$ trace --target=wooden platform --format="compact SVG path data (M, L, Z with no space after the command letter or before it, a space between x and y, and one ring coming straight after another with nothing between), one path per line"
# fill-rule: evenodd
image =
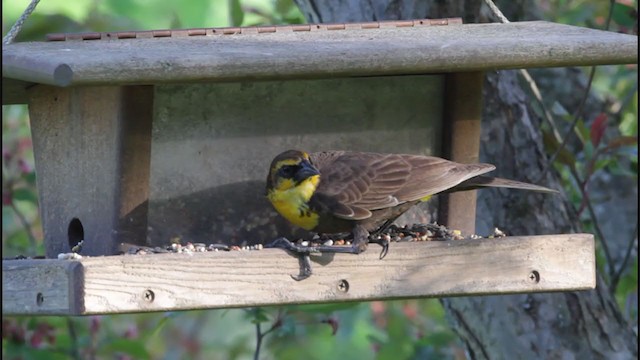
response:
M78 260L4 260L2 272L3 315L49 314L76 315L239 307L264 305L362 301L411 297L433 297L582 290L593 289L596 283L596 270L594 240L591 234L572 234L450 241L392 243L387 257L380 261L378 245L371 245L368 251L360 255L337 254L312 257L314 274L308 279L296 282L289 275L299 273L298 260L282 250L268 249L255 251L216 252L183 254L129 255L85 258Z

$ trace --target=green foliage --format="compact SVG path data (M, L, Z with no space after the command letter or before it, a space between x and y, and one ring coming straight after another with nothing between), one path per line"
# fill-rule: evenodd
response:
M631 319L638 319L638 305L637 307L638 300L637 296L638 290L638 258L636 257L631 266L621 278L616 295L616 299L622 311L626 318Z
M595 233L600 240L596 255L599 269L612 284L620 308L625 310L628 320L637 326L637 250L633 252L633 245L626 248L632 251L626 264L623 259L614 262L604 247L611 247L610 242L618 239L605 238L599 230L598 221L589 210L589 203L596 200L590 199L589 184L590 180L600 174L631 178L637 185L638 177L638 80L637 65L598 66L592 85L592 92L606 104L601 113L591 114L580 114L575 129L577 143L568 142L567 146L558 156L555 168L562 175L567 193L583 223L583 229L588 232ZM547 15L551 20L562 23L603 29L608 25L608 30L637 35L638 1L595 2L587 0L570 1L562 0L551 0L549 4ZM555 153L560 146L547 131L545 135L545 143L549 153ZM628 243L635 241L637 246L637 229L635 234L616 233L614 237L619 237ZM573 121L573 115L556 113L557 117L569 122ZM637 203L637 198L628 200Z

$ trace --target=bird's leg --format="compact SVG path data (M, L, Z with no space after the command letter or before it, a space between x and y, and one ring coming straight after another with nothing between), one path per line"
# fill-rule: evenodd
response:
M388 237L382 237L382 236L378 238L370 238L368 242L373 243L379 244L382 248L381 252L378 259L382 259L388 254L390 241Z
M304 246L298 245L283 237L281 237L266 245L265 248L279 248L297 254L301 265L300 275L297 276L291 275L294 280L299 281L308 278L313 274L310 259L310 254L315 253L341 253L358 254L362 252L366 249L368 238L368 232L363 228L361 229L365 232L356 237L357 232L354 228L354 241L352 247L340 246L328 246L324 245L318 246ZM360 238L364 237L364 242L357 242L356 239Z
M355 225L352 232L353 235L352 248L354 254L358 254L364 252L367 248L369 240L369 232L361 225Z
M299 257L300 267L301 265L301 270L300 275L296 276L290 275L294 280L299 281L303 280L311 276L312 274L312 270L311 265L310 258L308 254L303 254L303 255Z
M298 281L308 278L312 273L310 259L309 255L315 253L338 253L359 254L363 252L367 249L367 245L369 241L369 233L362 225L356 225L353 230L353 239L352 246L336 246L330 245L308 246L303 246L295 244L283 237L281 237L266 245L267 248L278 248L287 250L298 255L301 263L301 272L299 276L292 276L293 279ZM388 241L386 244L382 243L383 251L381 254L381 259L388 252Z
M359 254L363 252L367 249L367 245L369 241L369 233L362 225L355 225L352 231L353 240L351 246L320 245L316 246L300 246L292 244L287 249L294 252L309 254L314 253L336 253Z
M358 254L363 252L366 248L368 240L368 233L363 227L364 235L364 241L356 241L355 230L354 233L354 239L352 247L344 246L323 245L313 246L304 246L295 244L283 237L277 239L269 244L265 245L266 248L278 248L287 250L300 255L307 255L317 253L319 254L324 253L339 253Z
M313 253L320 252L315 249L318 247L304 246L295 244L289 240L284 237L281 237L268 244L264 246L267 248L278 248L290 251L300 255Z

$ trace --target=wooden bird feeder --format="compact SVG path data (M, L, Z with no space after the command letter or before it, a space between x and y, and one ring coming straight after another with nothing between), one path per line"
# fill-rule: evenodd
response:
M299 272L299 263L283 250L116 256L123 242L157 247L176 240L203 243L251 244L274 239L278 234L291 232L264 200L264 183L271 158L285 149L296 148L310 151L338 149L435 155L465 163L478 160L482 86L485 70L637 63L638 37L539 21L502 24L462 24L459 19L445 19L347 24L279 26L51 35L46 42L16 43L3 47L3 104L28 104L31 124L47 260L3 260L3 314L92 314L437 296L576 290L595 287L594 241L592 235L582 234L394 244L387 258L379 261L377 250L358 255L319 256L311 278L297 283L288 276ZM475 192L451 195L439 215L450 227L474 232ZM84 240L81 260L57 260L58 253L68 253L80 240Z

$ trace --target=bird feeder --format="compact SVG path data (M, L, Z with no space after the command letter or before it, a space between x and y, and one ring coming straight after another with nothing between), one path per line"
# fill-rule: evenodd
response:
M595 286L594 243L591 235L560 235L418 245L400 244L382 261L374 253L331 256L310 279L296 283L288 275L297 272L298 263L280 249L247 252L115 256L123 243L160 247L173 241L241 245L261 244L283 234L300 235L273 211L264 197L264 183L271 158L290 147L311 152L333 149L436 155L460 162L478 161L482 87L485 70L637 63L637 37L540 21L503 24L464 24L458 19L443 19L341 24L328 24L49 35L47 42L16 43L3 47L3 104L28 104L31 124L47 260L3 260L3 314L91 314L412 297L589 289ZM475 219L475 193L451 194L438 217L451 226L472 232ZM449 266L464 261L467 272L487 278L454 285L446 277L431 278L425 274L456 273L457 282L465 277ZM509 271L486 273L487 260L498 252L509 253ZM58 253L68 253L83 239L82 260L56 260ZM424 220L420 211L405 221ZM358 266L377 270L348 271ZM463 254L473 248L473 260ZM387 276L370 277L371 271Z

